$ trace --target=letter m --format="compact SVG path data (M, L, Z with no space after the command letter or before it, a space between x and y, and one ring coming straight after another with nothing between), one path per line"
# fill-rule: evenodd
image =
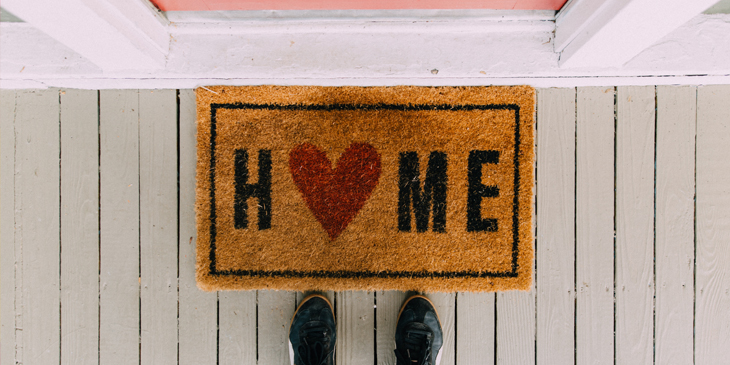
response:
M442 152L431 152L429 158L423 190L421 190L418 153L414 152L401 152L400 156L399 177L398 224L399 231L411 231L411 206L414 212L417 232L425 232L428 228L428 223L431 211L433 211L433 222L432 231L437 232L445 232L446 220L447 165L447 155Z

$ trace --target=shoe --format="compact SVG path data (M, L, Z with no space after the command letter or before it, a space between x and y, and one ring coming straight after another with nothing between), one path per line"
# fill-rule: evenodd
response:
M336 340L336 328L334 312L331 304L326 298L320 295L310 295L302 301L296 311L290 324L289 343L290 360L292 365L334 365L334 355Z
M399 314L395 334L396 347L395 352L398 365L438 365L440 361L441 349L443 342L443 334L438 315L431 301L423 296L417 295L409 298L404 304Z

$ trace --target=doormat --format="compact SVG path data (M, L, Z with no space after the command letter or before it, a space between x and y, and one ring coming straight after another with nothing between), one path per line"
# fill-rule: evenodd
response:
M218 86L197 88L197 281L202 290L264 289L291 290L409 290L430 292L528 290L533 284L534 88L526 86L502 87L348 87L269 86L241 87Z

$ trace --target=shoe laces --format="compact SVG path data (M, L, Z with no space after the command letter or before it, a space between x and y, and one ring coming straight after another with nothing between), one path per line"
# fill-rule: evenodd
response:
M328 356L331 351L329 341L329 330L324 326L313 326L300 330L300 337L302 342L298 347L298 355L301 361L301 365L326 365Z
M404 346L405 348L394 350L399 364L406 365L431 365L431 350L433 337L433 333L426 329L422 329L412 325L405 329Z

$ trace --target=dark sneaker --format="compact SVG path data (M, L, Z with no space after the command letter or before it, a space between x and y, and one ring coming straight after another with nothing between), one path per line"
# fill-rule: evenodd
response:
M399 314L395 335L396 347L395 352L398 365L438 365L440 361L441 349L443 341L442 330L437 312L430 300L423 296L417 295L409 298L404 304Z
M289 347L291 365L333 365L336 340L336 329L334 313L331 305L327 299L320 295L310 295L301 302L291 321L289 337Z

